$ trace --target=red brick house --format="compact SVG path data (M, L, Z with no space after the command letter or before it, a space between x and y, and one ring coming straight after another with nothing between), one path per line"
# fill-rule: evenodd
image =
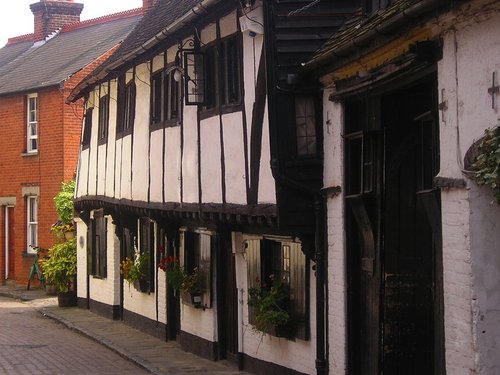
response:
M13 282L20 285L26 282L36 247L49 247L53 240L49 229L57 218L53 202L53 198L63 182L73 178L77 162L83 113L82 103L65 104L67 96L81 79L109 56L134 27L150 2L144 0L145 7L81 22L80 15L84 5L71 1L48 1L42 0L29 6L34 14L34 33L9 39L7 45L0 49L0 128L2 132L0 139L0 283Z

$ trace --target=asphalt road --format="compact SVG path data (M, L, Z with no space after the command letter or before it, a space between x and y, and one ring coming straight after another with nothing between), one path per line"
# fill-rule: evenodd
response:
M27 304L8 298L0 297L0 375L24 375L28 374L45 375L78 375L82 374L109 375L139 375L148 373L100 344L66 328L53 320L42 316L35 308Z

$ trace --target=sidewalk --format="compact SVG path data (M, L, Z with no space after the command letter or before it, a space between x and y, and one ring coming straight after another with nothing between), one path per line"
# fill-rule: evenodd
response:
M57 298L46 295L45 291L39 288L26 291L22 286L0 286L0 296L10 297L25 301L40 311L43 315L51 318L109 348L153 374L162 375L176 375L198 373L216 375L225 375L248 374L237 370L235 366L224 361L213 362L183 351L177 342L165 342L128 326L120 321L114 321L95 314L85 309L75 308L57 308Z

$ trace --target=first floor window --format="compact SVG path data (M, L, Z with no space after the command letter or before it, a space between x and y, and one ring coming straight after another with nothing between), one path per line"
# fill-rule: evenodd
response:
M38 200L37 196L27 196L27 237L28 253L35 253L38 245L38 223L37 219L38 207Z
M110 98L109 94L108 94L100 98L99 103L99 108L98 131L98 138L99 144L106 143L108 135L109 111L109 102Z
M318 145L317 147L316 125L315 106L314 99L310 97L299 97L295 99L295 114L297 134L297 154L300 156L313 156L317 154Z
M87 148L90 146L91 136L92 126L92 122L93 108L90 108L85 111L84 127L83 131L81 144L83 149Z
M27 98L27 153L36 153L38 150L38 98L37 94L30 94Z
M107 221L102 209L94 211L94 216L90 226L91 231L90 251L89 261L91 262L90 272L94 277L105 278L107 275Z
M132 78L131 82L126 83L126 76L124 74L118 78L118 93L117 106L118 110L117 117L117 136L122 136L131 133L134 124L135 116L136 88L135 82Z
M246 246L249 295L251 299L256 296L253 303L249 303L249 320L251 324L259 328L259 313L265 313L265 308L269 301L269 296L275 291L279 291L278 295L280 296L276 302L287 315L287 322L281 326L272 327L267 333L290 338L296 337L304 340L308 339L308 276L307 260L300 243L265 238L260 240L246 240ZM266 329L271 328L266 325Z

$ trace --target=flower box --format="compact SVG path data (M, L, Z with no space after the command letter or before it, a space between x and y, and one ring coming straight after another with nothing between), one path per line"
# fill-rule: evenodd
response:
M202 293L200 292L192 292L192 293L184 291L181 291L181 298L184 303L192 306L196 308L201 308L203 307L202 302Z

